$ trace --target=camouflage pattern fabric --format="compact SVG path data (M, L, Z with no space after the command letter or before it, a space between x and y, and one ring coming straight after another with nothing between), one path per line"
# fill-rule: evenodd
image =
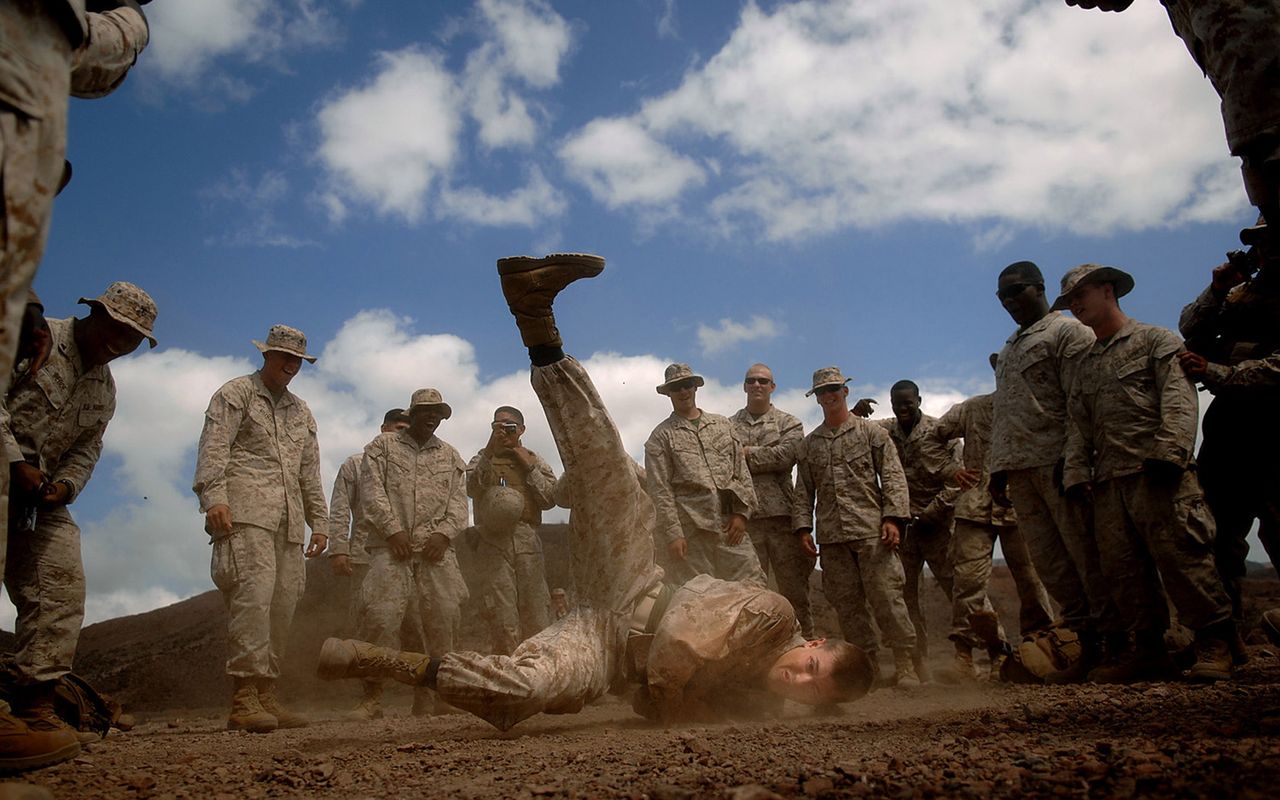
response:
M955 504L960 492L957 486L947 484L961 464L959 443L945 443L934 433L939 419L922 413L920 419L909 434L904 431L896 418L876 420L894 442L909 488L911 516L919 518L936 527L949 527Z
M467 527L468 517L464 463L455 448L434 435L420 446L407 431L382 433L366 446L361 474L362 511L360 521L366 528L365 546L372 559L374 549L386 548L386 539L398 532L405 532L415 553L423 550L432 534L440 533L452 541Z
M903 567L897 552L887 547L877 538L825 544L821 546L822 578L823 592L837 613L843 637L873 658L880 646L868 612L868 606L887 645L894 651L913 650L917 644L915 629L910 619L903 596L905 580Z
M213 582L222 594L228 615L228 640L229 656L226 666L226 674L237 677L278 677L288 641L295 609L305 587L306 572L302 547L290 540L287 523L282 517L279 526L273 531L244 523L235 523L231 533L214 541L211 570Z
M755 417L745 408L738 411L731 419L737 439L743 447L756 499L753 517L768 517L790 515L794 499L792 474L796 459L796 452L804 437L802 424L799 419L772 406L764 413Z
M397 560L387 547L370 548L369 571L360 587L360 610L356 625L359 638L387 647L400 649L403 625L415 608L428 654L438 658L455 648L458 635L461 603L468 598L468 590L458 565L456 553L450 546L439 562L429 562L421 551L404 560Z
M937 421L930 432L938 442L950 442L956 439L963 439L961 462L963 467L980 475L979 484L960 493L955 502L955 518L1004 527L1016 525L1016 514L1013 509L993 503L989 492L990 454L995 397L993 393L972 397L955 405ZM946 477L948 481L953 480L956 466L953 461Z
M761 566L765 573L772 576L778 586L778 592L791 603L803 635L807 638L812 638L814 633L809 591L809 581L817 562L816 557L808 555L800 546L800 540L791 526L792 520L789 514L784 516L755 517L748 524L748 534Z
M920 587L923 580L923 568L927 564L935 581L950 602L953 596L953 566L950 559L952 521L948 513L944 525L931 524L923 519L913 520L903 532L898 550L905 576L903 597L916 633L918 655L922 658L928 656L927 626L920 604Z
M481 497L484 489L502 484L520 491L525 496L525 507L522 519L527 525L535 527L542 522L542 511L555 507L554 497L556 477L550 465L540 456L533 452L534 466L527 471L512 455L502 454L492 457L482 449L467 464L467 495L475 500Z
M896 449L887 433L875 423L852 416L836 429L821 424L806 436L797 453L797 481L792 518L793 529L814 529L819 545L880 539L882 521L887 518L905 520L910 517L910 501L907 483Z
M16 532L10 539L4 581L16 610L14 656L16 670L26 684L55 680L71 672L83 620L85 605L85 579L81 555L80 532L66 507L38 513L36 529L31 532Z
M363 453L357 453L348 457L338 470L330 497L328 532L328 555L348 555L353 565L369 563L364 544L368 532L357 524L360 505L359 484Z

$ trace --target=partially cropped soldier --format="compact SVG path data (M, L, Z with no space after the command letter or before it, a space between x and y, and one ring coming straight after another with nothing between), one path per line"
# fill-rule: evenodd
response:
M205 413L193 485L212 541L211 575L227 606L229 650L226 672L235 682L227 729L260 732L307 725L307 720L280 704L277 685L296 605L303 592L306 574L304 557L317 556L326 549L327 514L320 472L316 422L306 403L287 389L304 360L312 364L317 358L306 353L306 337L300 330L284 325L272 325L265 341L252 342L264 358L259 371L230 380L215 392ZM308 543L304 534L307 524L313 530Z
M0 203L0 397L7 393L31 286L43 253L52 214L53 198L70 174L65 157L68 96L102 97L120 84L149 39L146 21L137 5L128 1L100 3L99 13L86 12L84 0L51 0L47 2L0 2ZM74 757L81 749L70 730L33 730L0 706L0 769L17 771L38 768ZM0 574L4 574L8 516L9 472L0 469Z
M1181 623L1196 632L1196 662L1187 675L1194 680L1211 681L1229 678L1233 669L1229 643L1236 637L1230 604L1213 563L1213 521L1204 503L1194 469L1193 453L1198 415L1196 390L1177 363L1183 342L1170 330L1132 320L1122 312L1117 301L1134 287L1133 277L1113 267L1085 263L1066 272L1055 308L1069 308L1098 338L1082 360L1070 393L1064 484L1069 493L1091 492L1094 498L1094 523L1104 575L1115 591L1121 617L1134 636L1130 648L1089 673L1090 681L1129 682L1161 677L1170 667L1163 636L1169 625L1167 592Z
M916 635L903 598L905 575L898 551L902 530L911 514L907 481L891 438L881 426L853 415L848 409L848 381L836 366L815 370L809 395L815 395L825 421L806 436L797 452L797 476L793 524L797 535L807 535L814 530L815 503L817 540L820 547L824 593L836 611L844 637L865 652L878 673L879 642L867 611L869 604L882 637L894 652L896 684L907 688L921 685L913 663Z
M401 628L415 601L429 654L439 656L454 649L460 621L460 606L469 596L452 543L468 525L465 464L456 449L435 435L440 423L450 418L453 411L437 389L427 388L414 391L409 409L410 425L406 430L382 434L366 446L361 476L362 514L371 568L361 587L359 636L382 646L400 647ZM380 682L366 682L364 705L372 717L379 715ZM429 690L423 689L415 695L414 715L430 714L435 706Z
M612 687L638 681L637 710L662 721L707 720L725 711L744 713L760 706L742 701L744 692L757 689L808 704L840 702L865 694L870 673L863 655L847 643L803 640L787 600L759 585L723 581L701 574L674 591L664 586L653 560L654 510L609 415L582 364L564 354L551 307L554 296L570 282L600 273L604 261L596 256L569 254L541 258L516 257L499 261L503 290L533 364L532 380L561 455L573 505L572 531L577 604L561 619L520 645L511 656L456 652L438 659L331 639L322 648L318 670L326 678L384 675L412 684L434 686L445 699L504 730L537 713L574 713Z
M1095 339L1093 333L1079 322L1049 309L1040 270L1033 262L1021 261L1007 266L998 277L997 298L1019 328L1007 341L998 358L992 423L989 491L997 504L1012 505L1038 574L1060 609L1064 624L1081 638L1084 654L1075 664L1048 677L1051 682L1080 681L1100 660L1105 636L1115 648L1124 648L1127 637L1117 619L1110 592L1099 565L1097 545L1088 524L1088 506L1063 494L1062 471L1067 429L1067 395L1081 359Z
M9 511L9 539L4 581L17 612L15 624L14 669L19 685L13 711L35 732L68 731L54 710L57 681L71 671L84 616L85 584L79 529L67 507L82 493L102 452L103 435L116 409L116 388L108 363L135 350L145 338L154 348L153 330L157 311L150 295L131 283L114 282L98 298L79 298L91 308L87 317L47 320L52 346L47 362L34 376L15 385L7 399L8 419L0 423L0 439L9 458L12 494Z
M804 636L813 639L814 633L809 598L809 579L815 567L817 551L810 533L797 535L792 524L794 498L793 473L797 450L804 436L801 420L773 406L771 396L776 387L771 370L765 364L754 364L747 370L743 387L747 400L746 406L731 417L750 472L757 503L748 527L748 534L765 574L772 572L780 593L791 603Z
M1180 326L1189 350L1178 354L1185 372L1215 395L1203 417L1202 442L1198 457L1198 475L1217 528L1215 555L1217 568L1232 601L1234 618L1243 621L1241 587L1249 547L1246 539L1255 519L1258 523L1258 535L1274 567L1280 570L1280 457L1280 327L1280 243L1262 220L1241 232L1241 240L1252 248L1214 269L1212 283L1181 313Z
M667 578L678 585L701 573L727 580L767 583L758 558L745 531L756 502L751 476L732 423L725 417L698 409L695 392L705 381L686 364L671 364L665 369L664 382L655 388L671 401L673 413L655 428L644 446L648 490L657 510L660 540L666 547L672 572Z
M925 620L920 605L920 585L926 564L950 604L953 593L953 570L950 553L955 501L959 494L958 487L946 485L947 479L960 465L955 446L942 444L932 434L938 420L921 412L921 398L918 386L910 380L900 380L891 387L890 398L894 417L878 421L894 442L909 487L911 516L898 549L905 574L904 598L916 632L916 671L921 680L929 680L925 659L928 653L928 638Z
M491 533L479 537L479 546L483 549L480 594L481 611L493 634L494 653L509 654L519 642L544 628L549 622L549 597L542 546L537 530L542 520L542 511L554 507L555 474L547 461L521 444L525 428L523 412L511 406L502 406L495 410L489 439L485 447L472 458L467 467L467 494L479 504L489 489L504 485L518 491L524 500L522 513L511 531L495 536Z
M993 503L988 488L990 447L994 394L985 394L970 398L954 406L938 420L931 434L941 445L963 438L962 468L946 476L948 480L957 479L965 488L956 501L951 556L954 571L952 628L950 636L956 648L955 668L958 675L974 677L972 649L992 644L979 636L970 623L971 614L992 610L988 595L994 545L998 541L1015 584L1020 601L1019 632L1023 636L1049 628L1054 620L1048 595L1032 564L1026 543L1019 531L1013 509ZM994 369L998 359L993 353L991 363ZM1001 641L1005 638L1003 629L997 633Z
M330 499L328 531L329 535L328 552L331 570L335 576L350 578L348 593L348 613L344 627L350 632L354 632L358 609L359 589L368 570L368 557L365 547L366 530L358 525L360 510L359 478L363 455L362 451L348 457L340 467L335 479ZM393 408L385 413L380 429L381 433L397 432L408 427L409 417L402 408Z

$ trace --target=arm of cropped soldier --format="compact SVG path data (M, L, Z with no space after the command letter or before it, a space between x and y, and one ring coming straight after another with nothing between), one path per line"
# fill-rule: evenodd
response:
M751 447L746 454L747 463L752 472L769 472L790 471L796 460L796 451L803 438L803 426L797 418L788 415L781 420L780 441L776 445Z
M48 478L51 483L65 483L70 487L65 503L72 503L88 482L101 455L105 430L115 411L114 399L106 411L96 424L81 430L68 448L63 452L53 473Z
M1204 383L1215 389L1226 387L1237 388L1256 388L1280 386L1280 352L1260 358L1242 361L1234 365L1226 365L1210 362L1206 364L1204 375Z
M815 480L809 467L806 441L802 439L796 451L797 461L796 475L797 477L793 495L791 514L793 532L798 534L811 532L814 527L814 511L816 496Z
M120 0L117 7L86 15L89 30L87 40L72 54L71 95L82 98L98 98L110 93L120 86L139 55L149 42L149 25L138 3L133 0Z
M1189 339L1214 335L1216 331L1216 324L1222 312L1225 295L1210 284L1191 302L1182 309L1179 319L1179 331L1184 338Z
M556 476L550 464L540 456L534 454L534 464L526 474L526 483L532 494L539 509L545 511L555 507Z
M645 464L647 491L654 503L659 533L664 544L669 545L685 536L680 524L673 492L670 483L671 466L669 454L656 433L645 443Z
M204 424L198 445L196 473L193 488L199 499L201 512L207 512L215 506L229 506L226 481L226 467L229 461L232 444L236 438L245 413L245 408L241 403L232 401L226 392L219 390L211 399L206 411Z
M1089 414L1077 384L1073 383L1068 395L1067 408L1066 433L1063 456L1063 470L1061 491L1079 485L1089 483L1092 479L1092 430Z
M16 461L25 461L21 448L12 432L11 423L11 417L2 398L0 398L0 446L6 455L5 461L10 464Z
M349 555L353 513L356 503L358 484L356 475L359 458L347 458L340 467L335 478L331 494L328 527L330 556Z
M387 471L387 455L384 443L378 438L366 445L363 461L359 471L360 479L361 514L368 520L373 530L385 540L401 531L401 526L394 513L385 486Z
M466 467L466 492L468 497L478 498L485 488L491 485L490 473L491 463L486 451L482 448L468 463Z
M305 517L314 537L328 538L328 511L321 477L317 430L317 426L313 416L308 413L307 424L307 433L301 456L299 477ZM320 550L324 550L324 542L319 542L318 546Z
M1177 363L1177 354L1184 346L1175 334L1162 331L1162 335L1154 341L1150 356L1157 391L1160 398L1160 425L1156 432L1151 450L1145 457L1186 467L1193 457L1198 421L1198 397L1193 383Z

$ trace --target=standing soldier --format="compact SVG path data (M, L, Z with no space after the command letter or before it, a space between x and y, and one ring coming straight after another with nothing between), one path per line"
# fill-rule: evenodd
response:
M929 680L925 659L928 654L928 635L919 597L923 568L926 563L950 603L952 596L953 571L950 554L954 507L959 490L953 486L946 486L947 476L953 474L960 464L953 447L941 444L932 434L938 419L922 413L919 387L911 380L900 380L891 387L890 396L894 417L877 421L894 442L909 488L911 517L898 549L905 573L904 598L916 632L915 664L918 677L923 681Z
M358 607L359 589L368 570L368 557L365 547L366 531L358 525L360 511L359 488L359 476L363 455L363 451L348 457L338 471L330 498L329 543L328 551L332 573L336 576L350 578L348 594L348 613L344 627L349 631L354 631ZM385 413L380 432L384 433L400 431L408 427L408 416L402 408L393 408Z
M549 622L549 597L541 541L537 532L544 511L554 507L555 475L549 463L522 445L521 438L525 430L523 413L510 405L495 409L488 443L467 465L467 494L480 504L489 488L504 486L517 490L523 498L523 510L513 529L495 537L486 525L487 534L479 539L492 568L481 571L485 578L481 605L495 635L494 652L508 655L519 642L543 629Z
M134 351L145 338L155 348L153 329L158 309L148 293L131 283L114 282L98 298L78 300L90 306L88 317L47 320L53 343L48 362L33 377L18 384L8 398L9 420L0 424L0 437L9 456L12 491L8 553L4 579L16 609L14 666L19 685L14 711L33 731L46 733L67 729L54 710L56 682L71 671L84 615L85 581L80 549L80 531L67 507L84 491L102 451L104 432L116 409L116 389L108 362Z
M762 567L766 574L772 569L780 593L791 602L805 639L815 638L809 599L809 578L815 568L817 551L810 533L796 534L791 518L794 502L793 472L797 450L804 437L801 421L771 405L771 395L776 388L770 368L763 364L754 364L747 370L743 387L748 403L731 418L745 455L757 501L757 506L748 525L748 533Z
M897 550L910 507L907 482L891 439L881 426L853 415L848 408L848 381L837 367L825 367L814 372L813 385L806 395L815 395L825 421L806 436L797 452L797 482L793 520L797 536L807 534L814 529L815 502L823 578L823 590L838 616L844 638L865 652L878 674L878 639L866 611L869 603L881 633L894 651L896 685L915 688L921 684L912 661L917 638L903 598L905 575Z
M257 372L230 380L213 394L199 442L194 488L206 518L205 529L212 539L211 574L227 606L230 655L225 668L235 683L228 729L262 732L307 725L305 718L282 707L276 687L295 609L305 584L304 520L313 529L305 554L310 558L325 551L327 515L320 475L316 422L306 403L286 389L305 361L313 364L317 357L306 354L306 337L299 329L274 324L264 342L252 342L263 355L263 365Z
M735 437L733 424L723 416L702 411L696 404L696 391L705 381L686 364L671 364L665 369L664 382L655 389L670 399L674 411L654 429L644 447L648 490L656 508L660 533L659 542L667 547L673 582L679 584L701 573L725 580L767 583L758 558L746 534L747 521L757 501L742 447Z
M414 391L409 409L410 427L399 432L380 434L365 449L361 478L362 514L371 566L361 589L359 628L362 638L385 646L399 647L401 627L416 600L429 654L440 656L454 648L460 620L460 605L469 597L452 543L468 524L465 465L456 449L435 435L440 422L451 418L452 410L435 388ZM366 681L363 705L377 715L382 682ZM432 713L431 690L424 688L415 693L413 714L422 715Z
M1045 677L1050 683L1079 681L1101 660L1102 636L1107 633L1113 648L1124 649L1127 636L1120 630L1106 582L1100 570L1097 545L1088 527L1087 508L1081 501L1065 497L1062 483L1063 455L1067 430L1067 395L1081 358L1095 340L1092 332L1082 324L1048 308L1041 271L1033 262L1021 261L1008 266L999 274L997 297L1018 328L998 355L991 439L989 492L998 505L1013 505L1036 570L1060 609L1065 625L1082 639L1083 655L1076 662Z
M1127 318L1116 302L1135 286L1131 275L1112 267L1084 263L1066 272L1055 308L1069 307L1074 316L1092 329L1098 339L1083 358L1069 396L1070 421L1063 481L1069 493L1090 492L1095 500L1094 524L1105 578L1114 587L1121 615L1134 635L1133 645L1126 652L1109 654L1108 663L1089 672L1089 680L1118 684L1157 678L1170 667L1163 636L1169 625L1167 591L1182 624L1195 631L1197 660L1188 674L1193 680L1214 681L1230 678L1233 667L1229 644L1236 636L1230 604L1213 563L1214 528L1195 475L1193 453L1198 417L1197 392L1176 361L1183 344L1173 332Z

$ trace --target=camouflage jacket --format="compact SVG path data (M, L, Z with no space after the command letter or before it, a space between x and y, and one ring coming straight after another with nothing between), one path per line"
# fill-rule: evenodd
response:
M802 423L795 417L772 406L764 413L756 418L743 407L731 418L738 438L743 446L757 501L754 516L759 518L791 515L794 502L793 470L796 458L796 451L804 437Z
M19 457L36 465L50 481L66 480L72 485L71 499L75 497L86 485L101 454L104 432L116 409L116 388L109 368L104 365L85 370L73 334L74 319L48 319L52 341L52 350L47 363L39 372L16 385L7 397L8 420L0 420L0 437L11 460Z
M1220 295L1209 286L1181 312L1179 330L1187 340L1187 347L1202 355L1210 362L1203 380L1206 387L1215 394L1256 394L1263 392L1279 401L1276 392L1280 385L1280 288L1273 274L1266 271Z
M360 472L364 453L357 453L348 457L339 469L333 485L330 501L328 530L329 534L328 555L349 555L354 563L363 564L368 562L368 557L364 544L365 531L357 524L360 512Z
M1102 481L1142 471L1144 459L1157 459L1186 467L1192 460L1198 422L1197 393L1175 358L1183 348L1181 340L1170 330L1129 319L1109 340L1095 342L1082 360L1070 393L1070 420L1063 485L1068 487L1087 481Z
M939 420L922 413L920 419L908 435L895 418L875 420L890 436L896 447L901 465L905 473L909 490L911 515L933 525L946 525L959 494L958 486L946 484L959 468L958 447L950 443L943 444L932 434Z
M419 445L406 430L381 434L365 447L361 476L362 511L359 523L365 527L365 548L369 550L386 546L386 539L402 530L407 534L415 552L424 549L431 535L438 532L453 541L468 525L465 466L457 450L434 435L423 445Z
M1005 508L993 503L989 493L989 472L988 468L994 399L994 394L985 394L970 398L954 406L938 420L930 434L940 443L947 443L963 437L962 463L964 468L978 472L981 476L978 485L961 493L955 503L955 518L974 522L1002 526L1016 526L1016 517L1012 508ZM948 481L952 480L956 471L954 463L946 476Z
M891 518L905 520L911 516L908 485L895 446L884 429L874 422L852 416L835 430L822 423L805 437L797 453L797 482L792 522L794 529L813 529L816 503L816 539L820 545L879 538L882 520Z
M1079 360L1095 340L1092 331L1077 321L1051 311L1045 317L1011 336L1000 353L997 367L989 468L993 472L1032 468L1056 463L1062 457L1067 427L1067 398Z
M703 412L698 420L690 421L674 413L656 427L645 444L645 466L648 492L654 502L657 515L659 541L668 544L695 531L721 532L725 514L736 513L751 517L756 503L756 496L742 448L735 436L732 423L721 415Z
M646 684L660 719L674 721L690 715L692 709L703 707L719 710L718 695L760 685L778 656L804 643L791 606L785 598L762 587L717 579L701 574L677 589L655 632L646 666Z
M234 524L248 524L274 532L285 519L289 543L304 543L304 521L316 533L327 534L327 513L320 473L316 422L306 403L286 389L276 401L257 372L230 380L215 392L205 413L204 425L199 441L193 489L199 498L202 513L219 504L229 505Z
M534 453L535 464L527 470L510 454L500 454L492 458L485 450L480 450L466 466L466 490L469 497L479 499L484 490L501 482L521 492L525 500L522 521L534 527L542 523L542 512L555 506L556 477L550 465L541 457Z

